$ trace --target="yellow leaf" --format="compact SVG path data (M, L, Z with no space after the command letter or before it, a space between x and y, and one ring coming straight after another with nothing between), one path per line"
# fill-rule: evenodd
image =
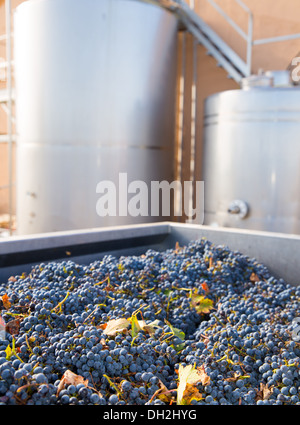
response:
M6 360L10 360L11 357L13 353L11 347L10 348L9 344L5 350L6 356Z
M141 329L142 329L139 322L143 323L142 322L144 321L140 321L138 320L136 315L132 315L131 320L132 337L133 339L136 338L136 337Z
M213 302L211 299L204 297L206 296L196 294L192 294L191 298L191 302L192 306L196 309L197 313L201 313L205 314L210 312L209 311L213 308Z

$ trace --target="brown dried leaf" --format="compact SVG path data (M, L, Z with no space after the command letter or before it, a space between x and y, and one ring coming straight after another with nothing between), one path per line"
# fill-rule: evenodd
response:
M210 381L210 377L206 374L204 366L199 367L195 368L195 366L189 365L183 367L180 363L178 372L179 380L179 384L177 390L177 405L184 405L188 404L188 400L185 399L185 393L188 397L188 398L192 396L197 397L201 396L196 387L199 382L204 386L209 385ZM190 388L194 386L194 389ZM187 393L184 392L187 390Z
M102 339L101 337L100 342L102 346L102 349L108 349L109 348L107 344L106 343L105 339L103 337Z
M87 378L85 381L84 378L81 376L76 374L69 370L66 370L62 377L57 389L57 396L58 396L61 390L67 385L74 385L83 384L87 387L88 386L88 382Z
M187 383L183 394L183 398L186 404L190 405L192 400L196 400L198 401L202 399L203 398L202 395L194 385Z
M147 332L148 334L153 335L157 329L162 328L158 325L159 321L160 320L155 320L153 321L147 325L145 322L142 325L140 322L140 325L143 331Z
M206 347L210 341L210 340L208 336L204 334L199 335L201 336L202 339L203 337L203 342L205 345Z
M259 282L260 280L260 279L257 274L253 272L250 277L250 281L253 282Z
M17 280L14 276L10 276L12 277L9 277L8 281L11 282L16 282Z
M159 387L160 387L153 395L150 401L151 403L156 397L158 398L163 401L163 402L168 403L172 402L172 389L171 391L165 386L161 380L159 380Z
M20 326L20 320L18 319L17 319L9 321L6 325L6 331L12 335L18 335Z
M199 379L203 386L206 386L210 384L210 377L206 374L204 366L203 365L197 368L197 372L199 377Z
M234 372L233 376L225 379L225 381L230 382L235 382L239 379L240 375L239 373L235 372Z
M259 400L268 400L270 397L272 395L274 386L268 387L268 384L260 383L260 390L257 390L256 401Z

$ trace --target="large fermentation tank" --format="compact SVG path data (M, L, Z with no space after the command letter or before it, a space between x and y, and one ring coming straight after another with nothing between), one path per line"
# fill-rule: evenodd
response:
M259 84L247 84L240 90L230 90L213 95L206 99L205 110L203 173L205 192L205 225L220 226L299 234L300 226L300 89L289 85L278 87L260 80Z
M144 216L132 216L127 210L128 203L138 192L139 184L129 188L130 182L143 181L150 189L150 181L173 180L173 146L176 64L177 21L174 15L155 5L135 0L30 0L17 7L14 26L15 46L16 110L17 134L17 229L19 234L26 234L146 222L162 219L145 213L147 205L143 205L143 210L136 204L132 211L136 213L142 212ZM96 208L104 194L107 198L106 216L102 217ZM100 188L99 182L109 182ZM120 177L123 185L119 188Z

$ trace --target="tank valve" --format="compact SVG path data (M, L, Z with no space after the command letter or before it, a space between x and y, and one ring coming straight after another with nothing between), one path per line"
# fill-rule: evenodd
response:
M246 217L249 211L249 208L246 202L241 200L235 200L231 202L227 211L230 214L238 215L238 217L242 219Z

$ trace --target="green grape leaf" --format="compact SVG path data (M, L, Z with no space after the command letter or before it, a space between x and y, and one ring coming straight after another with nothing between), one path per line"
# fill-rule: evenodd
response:
M197 313L201 314L205 314L209 313L212 308L213 310L213 301L210 299L202 295L196 294L192 294L191 299L192 308L193 307L196 309Z
M170 327L171 331L173 334L175 336L179 338L183 341L184 341L185 337L185 333L179 329L172 326L171 323L166 320L165 319L166 324Z
M131 320L131 326L132 338L135 339L138 334L142 329L141 324L144 322L138 320L136 314L133 314L131 317L130 322Z

